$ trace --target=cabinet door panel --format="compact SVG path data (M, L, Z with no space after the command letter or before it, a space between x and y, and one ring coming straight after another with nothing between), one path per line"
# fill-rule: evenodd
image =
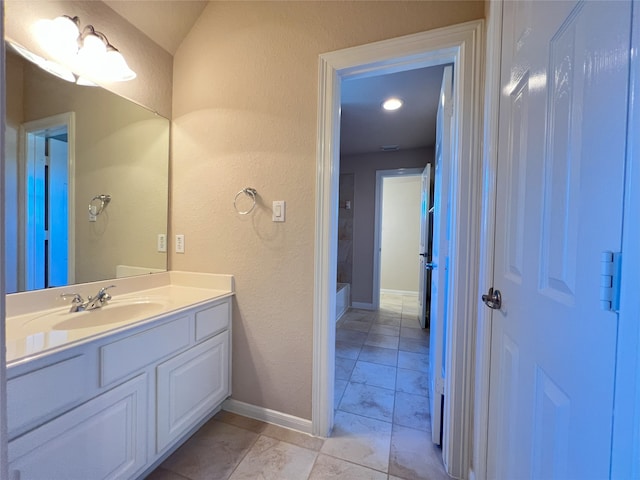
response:
M9 471L21 480L66 480L129 479L147 463L147 432L146 409L147 375L143 374L107 392L9 443Z
M159 365L157 371L157 451L160 452L214 408L228 395L229 389L228 355L229 349L229 332L224 332L195 347Z

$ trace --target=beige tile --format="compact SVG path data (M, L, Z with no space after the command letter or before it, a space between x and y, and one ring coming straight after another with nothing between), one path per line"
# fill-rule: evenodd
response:
M229 424L257 433L261 433L266 427L267 423L230 412L222 410L214 416L215 420Z
M428 396L428 373L424 371L413 370L398 368L396 383L396 391L417 395Z
M301 447L311 450L319 451L325 441L321 438L315 437L304 433L293 430L270 424L268 424L262 433L263 435Z
M334 409L337 409L342 398L344 392L349 382L345 380L336 379L334 389Z
M353 320L345 320L340 326L339 328L356 331L364 332L368 332L371 327L371 323L363 321Z
M395 337L384 335L369 333L364 343L367 345L380 347L382 348L397 349L399 342L399 337Z
M406 480L450 480L444 469L441 450L431 442L430 434L426 432L395 425L393 429L389 467L389 473Z
M401 328L400 335L401 337L417 339L422 340L428 343L429 339L429 330L421 328L416 328L404 326Z
M162 468L163 467L159 467L144 479L147 480L191 480L186 477Z
M396 367L374 363L361 361L357 361L351 375L350 382L371 385L394 390L396 381Z
M317 455L317 452L261 435L228 480L253 480L257 478L266 480L301 479L308 479Z
M320 454L317 459L310 476L308 480L386 480L388 476L384 473L358 465L336 458Z
M364 345L361 350L359 355L358 360L392 366L397 366L398 358L398 351L395 349L389 349L368 345Z
M336 356L344 358L357 359L361 349L361 345L356 345L349 343L340 341L336 341Z
M407 369L416 370L427 372L429 368L429 358L427 354L416 353L412 352L400 351L398 353L398 367Z
M163 463L161 467L193 480L226 480L250 449L258 437L256 433L228 424L213 420L207 423L192 437Z
M332 436L326 440L320 452L380 471L387 472L388 468L391 431L391 423L381 421L344 412L338 411L335 416Z
M344 393L339 406L339 411L348 412L384 421L391 422L393 418L393 411L395 396L395 392L392 390L363 384L353 383L349 383Z
M431 423L429 397L424 396L414 395L401 392L396 392L395 397L394 414L393 421L394 425L399 425L425 431L431 431Z
M335 377L336 379L348 381L350 378L354 367L357 361L349 358L337 357L335 359Z
M349 343L356 345L362 345L367 337L367 333L365 332L356 331L343 329L338 329L336 332L336 340L339 341Z
M370 333L377 334L392 336L399 336L400 332L400 327L391 325L373 324L370 329Z
M420 340L411 338L401 337L399 339L399 349L403 351L407 351L416 353L429 354L429 345L428 340Z

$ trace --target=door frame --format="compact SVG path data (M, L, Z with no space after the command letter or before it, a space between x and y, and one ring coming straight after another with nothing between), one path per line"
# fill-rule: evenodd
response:
M422 174L423 169L411 168L399 168L397 169L376 170L376 177L375 201L374 234L374 248L373 271L373 281L372 304L373 310L379 309L380 301L380 288L381 260L382 208L383 182L384 178L400 177L405 176L417 176Z
M75 134L75 112L66 112L21 124L19 129L18 192L19 197L18 254L20 260L18 267L18 284L20 290L30 289L30 275L28 271L30 255L26 248L26 240L30 234L26 210L29 203L28 192L26 185L28 178L27 174L33 166L34 159L28 154L31 150L29 144L30 136L47 130L54 130L62 127L66 128L68 139L67 169L68 181L68 243L67 284L75 284Z
M316 206L316 225L314 265L312 424L313 433L320 436L329 436L333 425L333 403L335 348L335 307L340 125L340 86L343 79L359 78L449 63L454 63L454 117L452 134L458 155L452 166L452 189L451 284L448 299L452 322L447 334L447 371L451 373L445 386L445 434L443 440L443 459L448 472L455 477L466 477L470 469L474 371L474 357L480 251L477 245L480 239L481 171L482 109L483 19L320 55L317 146Z

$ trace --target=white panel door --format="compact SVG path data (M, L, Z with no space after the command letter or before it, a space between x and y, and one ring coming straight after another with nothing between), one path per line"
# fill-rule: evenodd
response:
M434 185L434 203L432 257L431 261L433 268L430 305L429 391L432 431L432 441L439 445L441 441L442 403L444 391L445 342L447 323L447 310L446 305L448 281L448 264L450 229L450 201L451 137L453 70L451 66L447 66L444 71L437 117L436 147Z
M494 285L502 294L502 308L494 311L491 354L490 423L488 477L500 479L609 479L617 315L600 307L601 251L620 250L624 172L630 26L630 2L522 2L504 2Z
M421 175L421 200L420 223L419 267L418 306L418 320L422 328L426 328L428 322L426 322L428 311L430 291L426 291L430 286L428 281L429 273L428 267L430 260L429 244L430 232L429 218L431 178L431 164L427 164Z

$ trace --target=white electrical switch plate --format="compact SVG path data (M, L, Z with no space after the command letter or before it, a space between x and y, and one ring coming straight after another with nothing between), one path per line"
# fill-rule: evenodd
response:
M178 253L185 253L185 239L184 235L180 234L179 234L174 238L176 239L175 248L175 252Z
M285 222L285 201L284 200L280 201L273 201L272 208L273 208L272 219L273 222Z
M167 243L166 234L158 234L157 237L157 251L162 253L167 251Z

